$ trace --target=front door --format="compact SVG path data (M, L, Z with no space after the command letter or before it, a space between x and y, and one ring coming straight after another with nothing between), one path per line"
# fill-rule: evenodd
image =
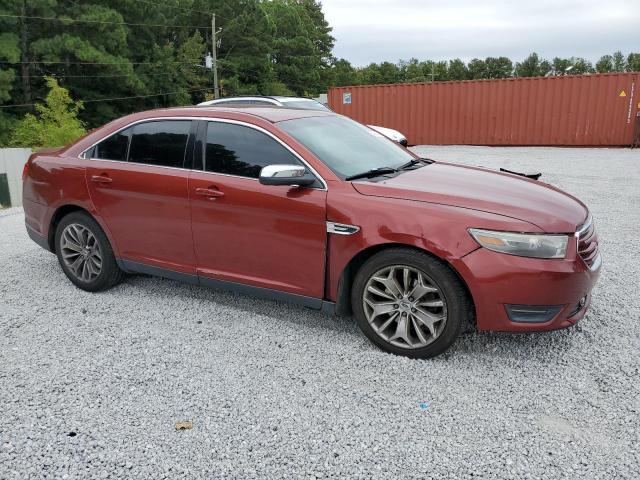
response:
M189 170L186 161L187 144L192 145L194 134L190 134L192 122L187 120L164 120L140 123L108 138L92 149L86 174L92 201L112 235L122 260L195 275L195 264L188 192Z
M269 134L250 126L211 120L201 127L203 170L190 173L189 192L192 210L192 227L199 274L205 279L239 283L318 299L324 297L324 279L326 250L326 190L320 181L312 188L293 188L285 186L264 186L257 181L261 167L272 164L303 164L300 158Z

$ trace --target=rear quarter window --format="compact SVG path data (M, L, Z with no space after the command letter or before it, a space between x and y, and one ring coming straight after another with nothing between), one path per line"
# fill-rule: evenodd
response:
M126 161L128 145L132 128L129 128L113 135L104 140L92 148L87 156L98 159L121 161Z

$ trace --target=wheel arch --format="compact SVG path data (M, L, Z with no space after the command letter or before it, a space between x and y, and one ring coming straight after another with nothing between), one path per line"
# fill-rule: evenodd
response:
M343 270L339 279L335 310L338 315L352 315L351 298L351 290L355 276L364 263L369 259L382 251L399 248L421 252L428 255L448 268L459 280L466 292L473 308L474 324L476 307L469 286L462 276L451 263L426 249L413 245L393 242L374 245L361 250L352 257Z
M84 213L96 221L103 231L109 241L115 254L115 245L109 231L105 226L101 219L96 217L92 212L81 206L76 204L65 204L58 206L52 215L49 223L49 227L47 235L47 243L51 252L56 253L55 248L55 236L57 227L62 219L69 214L76 212L80 212Z

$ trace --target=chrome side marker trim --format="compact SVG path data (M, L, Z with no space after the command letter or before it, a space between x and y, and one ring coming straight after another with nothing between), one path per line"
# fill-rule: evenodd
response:
M353 225L343 224L331 222L326 222L327 228L327 232L340 235L352 235L360 231L360 227Z

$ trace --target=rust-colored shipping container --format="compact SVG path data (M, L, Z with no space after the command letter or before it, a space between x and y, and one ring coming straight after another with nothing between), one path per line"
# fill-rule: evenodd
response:
M328 95L330 108L363 123L396 129L405 134L411 144L526 145L619 146L627 146L632 143L635 118L640 110L640 73L618 73L576 76L523 78L344 87L331 88Z

